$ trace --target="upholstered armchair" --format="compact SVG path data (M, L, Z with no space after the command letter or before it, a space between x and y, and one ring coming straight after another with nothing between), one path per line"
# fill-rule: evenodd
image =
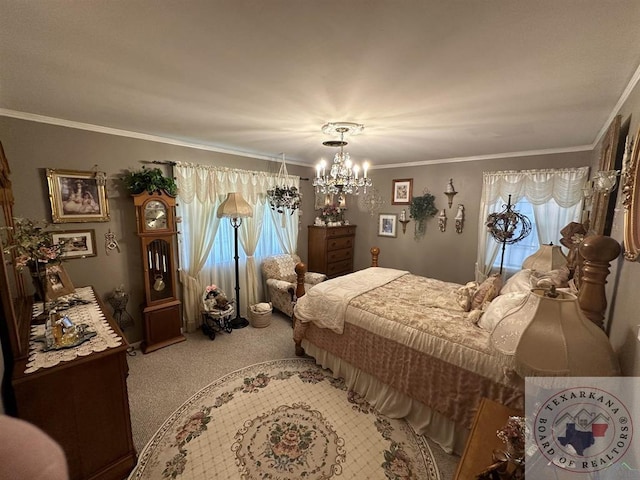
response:
M268 299L272 303L274 307L292 318L295 299L296 278L295 266L300 260L299 256L294 254L281 254L266 258L262 264L262 272L265 280ZM305 291L328 278L324 274L308 272L305 275Z

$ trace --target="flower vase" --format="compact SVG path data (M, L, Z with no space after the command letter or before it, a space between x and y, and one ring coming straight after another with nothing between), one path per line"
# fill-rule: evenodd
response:
M506 452L508 459L517 464L521 464L523 462L525 454L524 449L520 446L512 442L507 442L506 447Z

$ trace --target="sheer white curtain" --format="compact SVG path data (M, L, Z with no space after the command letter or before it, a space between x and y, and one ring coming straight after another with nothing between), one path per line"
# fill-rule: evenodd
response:
M538 229L539 243L559 243L561 228L573 221L580 222L583 203L582 188L588 177L589 167L579 167L581 168L486 172L483 175L483 185L479 215L479 224L478 253L476 265L476 281L483 281L489 274L501 245L492 238L484 227L488 215L493 212L500 211L507 203L510 194L512 204L517 203L523 197L533 205L535 222Z
M274 231L278 241L284 253L294 254L297 253L297 249L299 225L298 211L295 211L291 216L290 212L280 213L269 208L268 211L272 222L275 227ZM296 185L293 185L299 190L299 178ZM287 217L293 217L291 218L287 220Z
M241 314L246 315L247 306L258 301L262 294L261 278L257 262L262 256L282 252L274 228L280 228L281 219L277 218L278 225L265 225L265 218L270 224L272 217L264 212L270 209L266 196L267 190L275 186L277 179L276 174L240 170L178 162L174 169L178 191L178 215L182 217L179 251L181 268L180 279L183 286L183 316L186 331L195 331L202 323L200 315L202 294L207 285L215 283L231 297L235 295L234 230L227 219L218 219L216 213L219 206L230 192L239 192L254 209L253 217L243 219L239 232L240 248L239 275ZM291 220L285 218L286 228L290 229L289 223L295 219L295 228L297 232L297 215L291 215ZM299 187L299 177L290 176L289 181Z

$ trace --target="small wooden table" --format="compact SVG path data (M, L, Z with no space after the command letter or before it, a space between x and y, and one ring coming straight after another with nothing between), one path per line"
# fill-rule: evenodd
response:
M480 473L492 464L492 455L494 450L504 448L504 444L497 436L497 431L505 425L509 416L522 416L524 412L507 407L487 398L483 398L477 412L462 456L457 468L454 480L473 480Z

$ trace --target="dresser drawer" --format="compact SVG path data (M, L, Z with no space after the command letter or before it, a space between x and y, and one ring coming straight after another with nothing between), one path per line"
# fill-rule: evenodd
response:
M341 227L327 227L326 238L333 238L343 236L355 235L356 226L343 226Z
M330 251L348 248L353 248L354 238L352 237L341 237L337 238L327 239L327 250Z
M344 273L350 273L352 270L352 259L347 259L349 260L345 260L328 264L327 273L329 277Z
M347 249L342 249L330 251L328 253L327 259L329 263L336 262L344 260L350 260L353 256L353 248L345 248Z

